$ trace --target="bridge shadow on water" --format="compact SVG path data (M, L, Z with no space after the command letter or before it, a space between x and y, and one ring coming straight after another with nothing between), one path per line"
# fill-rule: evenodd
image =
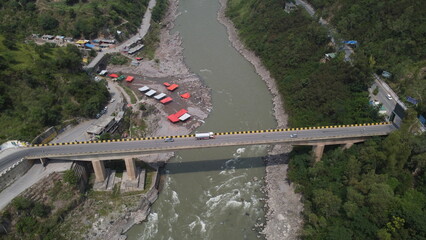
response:
M216 159L193 161L183 161L175 158L168 162L165 166L161 172L162 175L173 174L178 174L196 172L210 172L215 171L219 172L221 171L233 169L237 170L239 169L258 168L265 168L267 163L270 165L288 164L288 154L282 154L280 155L271 155L260 157L242 157L230 159L231 158L223 159Z

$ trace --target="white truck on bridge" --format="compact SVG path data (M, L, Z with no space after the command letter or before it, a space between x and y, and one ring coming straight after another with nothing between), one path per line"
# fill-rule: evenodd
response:
M195 136L197 140L206 140L215 138L215 136L213 132L210 132L206 133L196 133Z

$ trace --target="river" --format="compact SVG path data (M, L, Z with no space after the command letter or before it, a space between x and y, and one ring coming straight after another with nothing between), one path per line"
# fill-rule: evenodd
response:
M262 179L265 173L262 157L266 155L269 146L246 146L184 151L177 152L175 157L165 166L162 189L159 197L153 206L147 221L134 227L127 233L128 239L239 239L257 239L258 232L253 230L255 223L263 223L265 213L261 199L266 197L260 190L264 183ZM203 126L196 130L200 132L207 131L219 132L275 128L276 122L273 116L272 97L265 84L255 72L254 67L248 62L231 46L224 26L217 22L218 0L181 0L179 10L182 14L176 20L174 30L179 32L183 40L185 62L192 71L200 76L212 90L213 109Z

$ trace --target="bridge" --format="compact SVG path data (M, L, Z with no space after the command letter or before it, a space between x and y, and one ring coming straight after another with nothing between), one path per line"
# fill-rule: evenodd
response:
M47 159L69 160L86 161L91 161L94 169L97 182L104 181L106 176L103 160L120 160L124 158L128 175L131 181L136 178L136 171L134 157L140 157L140 155L150 153L167 152L190 149L248 145L288 144L295 145L308 145L313 146L313 151L316 161L320 161L325 145L344 145L344 148L349 148L355 143L362 142L370 137L387 135L396 129L391 123L387 122L381 123L345 125L315 127L259 130L251 131L225 132L215 133L216 138L207 140L196 140L194 134L186 135L154 137L111 140L59 143L32 145L26 146L1 159L2 163L15 161L18 159L38 159L42 160ZM174 142L165 142L164 138L174 138Z

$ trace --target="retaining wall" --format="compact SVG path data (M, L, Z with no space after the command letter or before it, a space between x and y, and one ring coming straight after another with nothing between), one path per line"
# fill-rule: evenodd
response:
M18 178L24 175L33 165L35 160L31 160L21 159L13 165L7 169L0 173L0 191L4 190L7 187L11 184Z

